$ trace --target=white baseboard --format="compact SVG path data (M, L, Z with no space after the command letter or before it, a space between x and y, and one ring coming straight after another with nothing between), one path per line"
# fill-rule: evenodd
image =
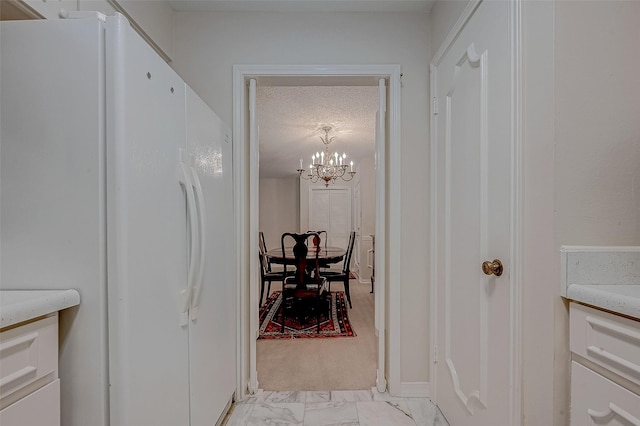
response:
M430 382L402 382L400 391L401 393L400 397L409 398L430 398Z
M218 420L215 425L219 426L223 425L228 418L231 413L231 408L233 404L234 399L234 395L232 395L225 407Z
M365 284L371 285L371 280L363 277L358 277L358 281L359 283L364 285Z

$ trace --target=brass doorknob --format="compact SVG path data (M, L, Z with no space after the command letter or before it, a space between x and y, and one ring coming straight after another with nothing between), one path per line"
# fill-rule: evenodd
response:
M498 259L494 259L492 262L488 261L483 262L482 267L484 274L489 275L501 276L503 272L503 266L502 262Z

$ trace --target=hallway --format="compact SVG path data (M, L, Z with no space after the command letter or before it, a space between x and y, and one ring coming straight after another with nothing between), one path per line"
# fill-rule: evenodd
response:
M254 426L270 424L316 426L331 425L368 426L449 426L435 405L425 398L398 398L372 391L321 391L261 392L233 406L229 416L223 425L228 426Z

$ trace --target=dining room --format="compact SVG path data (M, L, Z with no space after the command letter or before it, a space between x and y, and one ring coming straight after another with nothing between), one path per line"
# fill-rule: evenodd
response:
M256 89L256 116L259 132L259 228L261 271L271 276L266 281L261 274L259 297L259 333L256 344L256 359L259 388L266 390L341 390L370 389L376 385L377 341L374 319L375 291L372 278L374 258L373 244L375 231L375 147L376 115L379 108L379 89L375 79L324 78L259 80ZM310 231L316 231L304 240L307 275L314 284L315 273L325 282L321 308L304 303L301 297L287 297L290 281L295 281L297 269L293 239L282 236L288 233L305 235Z

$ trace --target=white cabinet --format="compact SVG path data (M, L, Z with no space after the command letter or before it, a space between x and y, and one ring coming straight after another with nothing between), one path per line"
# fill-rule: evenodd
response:
M58 377L58 314L56 313L36 321L23 323L13 327L7 327L0 332L0 425L5 426L22 426L27 425L60 426L60 385Z
M328 189L311 187L309 194L309 230L323 230L327 231L327 245L347 248L349 237L351 230L351 190L349 187L343 188L334 188Z
M640 426L640 396L611 381L580 364L572 361L572 390L571 425L601 425Z
M28 396L23 398L0 412L0 423L4 426L23 426L27 425L42 426L60 426L60 380L56 379L55 381L37 390Z
M640 322L572 302L570 306L570 346L572 354L571 397L571 426L594 425L629 425L640 426Z

